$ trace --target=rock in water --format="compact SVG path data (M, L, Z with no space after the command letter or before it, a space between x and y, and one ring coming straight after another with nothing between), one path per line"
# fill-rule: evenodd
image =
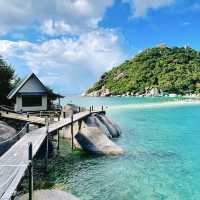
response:
M98 114L93 114L89 116L82 121L81 129L79 129L79 127L78 123L75 123L73 127L74 129L74 145L78 148L80 148L92 154L114 155L118 155L123 153L123 149L116 144L111 140L110 139L118 137L121 135L121 131L119 127L103 114L101 113L102 114L96 113ZM64 112L70 111L68 113L69 115L74 114L77 112L78 107L74 105L69 104L65 106L64 107ZM63 129L62 135L67 138L71 140L71 134L70 127ZM84 108L81 109L85 110Z
M15 142L15 141L16 140L11 137L13 136L16 134L16 130L8 125L7 123L0 121L0 155L1 155L6 151L8 150L11 145Z
M112 122L109 118L104 115L97 114L95 115L102 123L103 124L106 126L109 132L112 137L112 138L116 138L120 136L121 135L121 131L119 127L120 126L118 126Z
M80 132L79 131L75 137L78 142L82 148L84 150L93 154L106 155L118 155L123 154L123 152L122 148L117 145L108 138L99 128L95 127L85 127L87 128L83 128Z
M80 199L74 196L73 195L63 191L59 190L36 190L35 192L34 190L33 196L34 194L33 199L36 200L80 200ZM18 200L28 200L29 198L28 199L28 194L26 194L18 198L16 199Z
M107 137L111 139L112 137L112 135L109 131L105 125L105 124L102 123L99 119L99 118L94 115L94 116L87 117L84 121L88 127L99 127L97 128L101 129L102 132L107 135Z

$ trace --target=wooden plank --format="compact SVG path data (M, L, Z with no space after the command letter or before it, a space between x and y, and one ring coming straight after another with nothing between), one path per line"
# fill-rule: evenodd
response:
M44 118L39 117L35 116L31 116L27 117L26 115L14 113L7 113L3 111L0 111L1 117L12 119L23 121L28 122L30 122L34 124L40 124L45 125L45 121Z

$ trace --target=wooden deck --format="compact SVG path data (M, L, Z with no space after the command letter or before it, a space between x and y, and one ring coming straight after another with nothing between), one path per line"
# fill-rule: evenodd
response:
M47 136L46 130L46 126L41 128L37 129L28 133L24 136L17 142L4 154L0 158L0 199L2 200L6 200L11 199L12 196L24 175L27 168L29 164L28 155L28 144L31 142L33 146L33 157L34 157L42 144L45 140ZM61 120L58 122L49 125L49 134L66 126L71 124L71 116L70 118L66 118ZM79 121L88 116L91 114L89 111L84 111L73 115L73 122ZM91 112L94 113L98 113L96 112Z
M12 112L0 111L0 117L11 119L19 120L20 121L29 122L33 124L40 125L45 125L45 119L40 117L35 116L31 116L31 114L29 117L26 115L16 113Z

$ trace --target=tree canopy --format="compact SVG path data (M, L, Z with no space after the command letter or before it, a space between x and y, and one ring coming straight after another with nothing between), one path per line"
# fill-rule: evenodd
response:
M14 80L14 75L15 71L14 70L6 61L1 58L0 59L0 105L5 104L7 104L7 96L10 91L12 88L12 80Z
M158 47L145 49L145 50L137 55L131 60L127 60L119 66L114 68L110 71L103 74L99 81L98 81L87 91L88 93L99 90L103 86L109 89L112 95L121 94L128 92L135 92L143 93L145 90L145 88L151 88L156 87L168 93L177 93L181 94L192 93L200 94L200 52L193 49L189 47L180 47L182 48L175 47L171 48L163 46L165 47Z

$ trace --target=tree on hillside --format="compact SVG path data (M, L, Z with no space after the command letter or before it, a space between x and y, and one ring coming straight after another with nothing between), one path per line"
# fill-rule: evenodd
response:
M8 100L7 101L7 96L10 91L12 88L12 80L14 80L14 74L15 72L13 68L1 57L0 58L0 105L5 104L7 104Z

